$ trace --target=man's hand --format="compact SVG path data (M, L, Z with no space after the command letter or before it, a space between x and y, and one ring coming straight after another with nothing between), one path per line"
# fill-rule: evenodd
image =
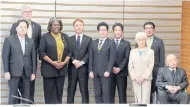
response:
M4 76L6 80L10 80L11 78L10 73L8 72L6 72Z
M174 94L175 91L174 86L167 85L165 88L172 94Z
M172 89L173 87L172 94L173 94L177 93L181 88L178 86L173 86Z
M116 67L113 67L113 72L114 74L118 74L119 73L121 69Z
M78 60L74 60L72 63L74 64L76 68L78 68L82 65L80 65L80 61Z
M94 77L94 75L92 71L89 73L89 77L93 79Z
M109 77L110 75L110 73L106 71L104 74L104 77Z
M35 80L36 76L35 78L35 74L31 74L30 80L32 81Z

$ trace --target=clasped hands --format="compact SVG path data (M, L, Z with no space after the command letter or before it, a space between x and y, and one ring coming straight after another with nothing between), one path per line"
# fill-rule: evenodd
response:
M136 83L140 85L144 82L145 78L141 76L139 76L135 78Z
M75 59L75 61L74 59L72 63L76 66L74 67L78 68L81 67L84 63L85 62L81 61Z
M60 69L67 63L63 62L57 61L53 61L52 65L58 69Z
M181 89L180 86L175 86L167 85L165 88L172 94L174 94L179 90Z

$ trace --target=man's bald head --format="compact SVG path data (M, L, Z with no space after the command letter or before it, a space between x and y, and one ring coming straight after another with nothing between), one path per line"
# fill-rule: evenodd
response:
M169 54L168 56L167 54L166 61L167 65L171 68L176 68L177 66L177 56L173 54Z

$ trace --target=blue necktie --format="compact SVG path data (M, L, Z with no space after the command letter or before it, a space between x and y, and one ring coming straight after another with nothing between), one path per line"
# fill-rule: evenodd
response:
M81 48L80 47L80 36L77 36L77 42L76 46L77 44L77 49Z

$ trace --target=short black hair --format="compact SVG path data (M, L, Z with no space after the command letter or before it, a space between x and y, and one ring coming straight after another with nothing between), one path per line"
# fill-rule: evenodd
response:
M60 25L60 32L63 28L63 25L61 19L56 17L54 17L50 19L48 25L47 29L50 33L51 31L51 30L53 22L58 21Z
M155 24L152 22L146 22L143 26L145 30L145 26L148 25L152 25L155 30Z
M100 22L97 26L97 30L99 31L99 29L101 26L105 26L107 29L108 31L109 27L108 24L104 22Z
M123 25L120 23L115 23L112 27L113 32L116 26L119 26L122 30L123 32Z
M19 19L16 23L17 28L18 26L21 22L25 22L27 26L28 29L29 25L29 24L27 20L23 19Z

